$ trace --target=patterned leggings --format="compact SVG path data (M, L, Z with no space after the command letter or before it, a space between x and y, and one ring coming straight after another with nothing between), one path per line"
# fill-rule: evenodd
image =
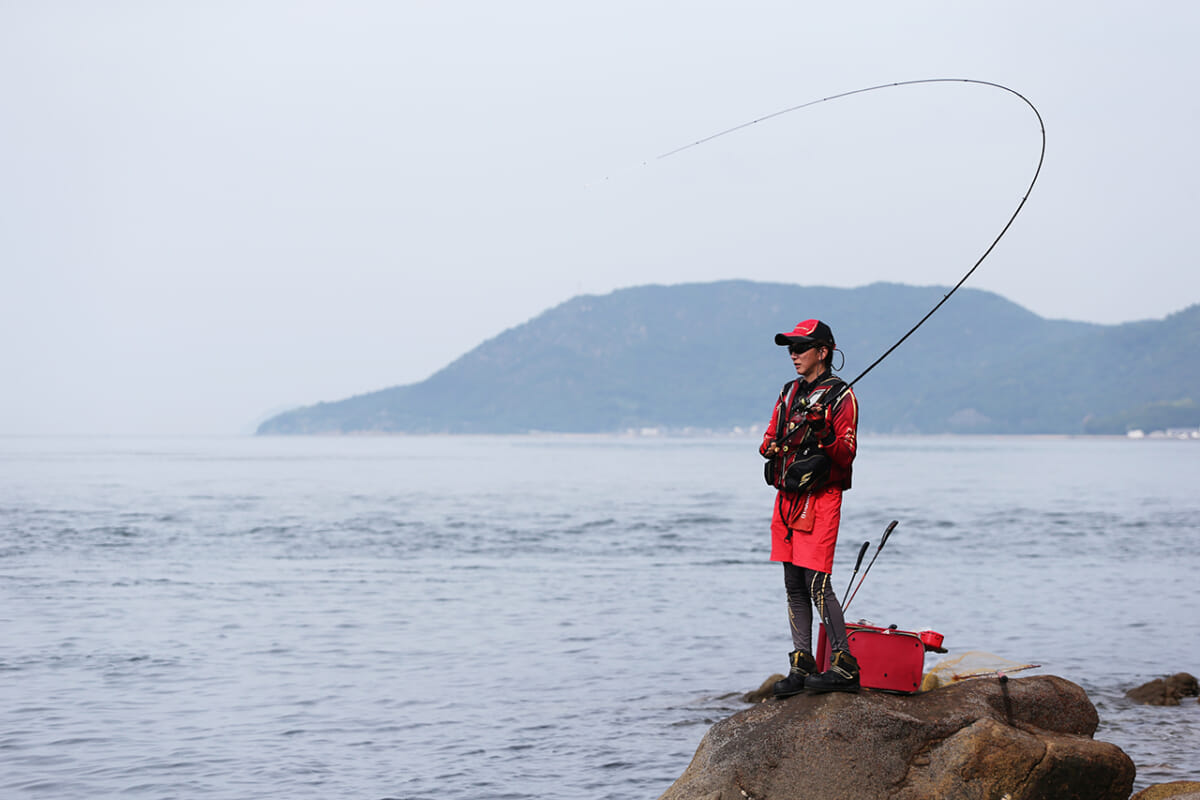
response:
M785 584L793 648L812 654L812 610L814 606L818 609L820 620L824 623L832 650L848 650L843 610L830 583L830 574L801 567L783 561Z

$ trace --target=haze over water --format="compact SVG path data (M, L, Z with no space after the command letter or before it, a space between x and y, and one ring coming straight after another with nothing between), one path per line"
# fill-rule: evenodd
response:
M133 797L655 798L682 772L709 724L743 707L735 697L786 666L788 639L781 570L766 560L772 494L762 482L755 440L594 437L382 437L374 438L0 438L0 613L6 646L0 657L0 793L7 797ZM834 582L841 594L862 540L876 542L889 520L900 520L847 616L943 632L950 656L981 649L1067 678L1085 687L1102 716L1097 738L1119 744L1136 761L1138 786L1200 776L1200 703L1158 709L1129 704L1124 689L1176 671L1200 672L1200 602L1197 597L1200 449L1192 442L1051 438L904 438L864 437L845 513Z

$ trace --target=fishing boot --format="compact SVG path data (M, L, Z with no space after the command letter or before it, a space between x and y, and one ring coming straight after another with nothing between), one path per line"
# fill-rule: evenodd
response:
M801 692L805 689L806 679L816 670L816 662L812 655L802 650L796 650L789 653L790 671L788 676L772 685L775 698L783 698L792 696Z
M858 662L848 651L840 650L833 654L830 669L819 674L811 675L805 680L805 688L819 692L836 691L843 691L854 692L860 689L860 670Z

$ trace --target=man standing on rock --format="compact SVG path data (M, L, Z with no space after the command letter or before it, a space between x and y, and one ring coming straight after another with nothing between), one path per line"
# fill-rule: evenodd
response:
M830 326L814 318L800 323L790 332L776 334L775 344L787 347L798 378L784 385L759 451L768 460L764 471L767 482L778 489L771 527L772 539L771 560L783 563L793 648L788 676L774 685L775 697L789 697L805 689L855 691L859 688L859 666L849 651L843 613L830 581L839 525L843 491L850 488L852 462L855 456L858 415L857 399L847 384L832 373L831 365L836 345ZM817 675L812 649L812 610L815 605L825 626L833 653L830 669Z

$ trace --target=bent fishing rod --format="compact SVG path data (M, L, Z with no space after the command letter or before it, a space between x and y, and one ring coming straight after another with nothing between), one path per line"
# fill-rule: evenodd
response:
M655 160L662 160L720 138L772 119L823 103L879 90L925 84L961 83L999 89L1017 97L1028 106L1037 119L1041 137L1039 157L1031 180L1015 210L997 235L983 253L952 288L943 296L939 302L889 348L857 376L838 392L838 397L852 387L892 353L931 317L968 279L991 253L1007 232L1024 206L1040 174L1044 160L1046 147L1046 136L1043 118L1038 110L1030 100L1012 88L996 82L966 78L929 78L881 84L839 93L786 108L724 130L657 156Z

